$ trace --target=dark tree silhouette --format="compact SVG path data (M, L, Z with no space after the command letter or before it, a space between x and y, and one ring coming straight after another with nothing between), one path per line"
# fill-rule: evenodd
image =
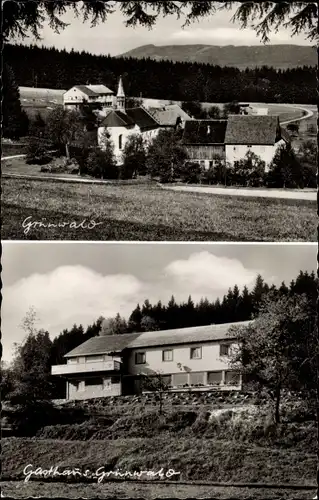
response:
M151 28L155 25L159 17L173 15L181 20L183 26L195 21L213 14L218 10L229 10L238 2L213 2L209 0L194 1L121 1L101 0L94 2L87 0L81 1L23 1L7 0L3 5L3 32L6 39L16 36L26 37L30 31L34 37L40 38L39 32L45 19L49 20L50 27L58 33L65 28L66 24L61 18L70 8L77 15L81 16L84 22L89 21L92 27L104 22L118 7L124 16L126 26L135 26L139 25ZM269 32L278 30L280 26L291 28L294 35L304 32L310 40L314 40L318 37L317 26L317 4L313 2L243 2L238 7L232 20L238 23L241 28L249 26L253 27L264 43L269 41Z

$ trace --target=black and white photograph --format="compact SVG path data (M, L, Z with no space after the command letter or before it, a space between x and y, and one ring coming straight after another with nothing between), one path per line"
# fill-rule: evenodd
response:
M314 2L265 2L101 0L8 0L2 2L1 261L1 494L3 498L127 499L312 500L319 498L319 447L318 220L318 4Z
M3 48L3 138L2 149L3 239L34 240L234 241L316 241L317 99L317 4L313 2L245 2L179 1L21 2L6 1L3 5L5 42Z
M2 326L4 332L2 368L2 488L4 497L25 498L168 498L305 499L314 498L316 487L317 440L316 419L316 306L318 281L315 274L316 244L194 244L42 242L3 242L3 291Z

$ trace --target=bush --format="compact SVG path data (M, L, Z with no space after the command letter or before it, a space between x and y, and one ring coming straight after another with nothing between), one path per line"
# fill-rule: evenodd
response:
M247 152L244 159L235 162L232 168L229 172L227 176L231 184L249 187L259 187L264 185L265 173L265 162L260 159L257 154L251 152Z
M29 141L27 148L27 152L26 161L27 164L46 165L52 160L53 156L51 152L49 152L50 145L36 137L32 137Z
M138 174L145 175L146 171L146 152L144 143L142 135L133 134L135 135L130 135L124 147L123 156L123 163L120 170L120 179L131 179Z
M119 169L115 162L114 156L109 149L105 150L105 151L98 148L94 148L88 155L86 166L86 172L93 177L97 178L106 179L118 179L119 175Z
M180 177L182 181L182 182L189 183L199 183L201 179L202 170L199 164L195 162L186 162L182 168L180 170Z

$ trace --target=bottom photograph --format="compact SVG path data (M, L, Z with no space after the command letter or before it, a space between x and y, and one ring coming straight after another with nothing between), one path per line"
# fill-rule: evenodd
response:
M3 351L1 364L2 496L18 498L121 498L316 499L317 442L316 393L318 340L316 328L317 274L317 244L251 244L31 242L2 242L2 345Z

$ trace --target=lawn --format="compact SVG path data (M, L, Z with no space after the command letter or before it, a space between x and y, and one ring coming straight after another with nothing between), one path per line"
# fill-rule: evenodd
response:
M100 467L110 470L130 471L145 470L157 471L162 468L165 472L170 468L180 473L180 483L195 481L204 482L255 483L300 485L307 487L314 485L316 469L316 454L305 449L286 449L279 447L261 447L249 444L215 439L187 437L176 437L168 433L145 438L124 438L109 440L72 441L32 438L4 438L2 445L2 479L7 481L5 491L8 496L13 491L21 497L33 496L35 489L37 496L41 493L45 496L56 496L63 491L63 483L35 482L24 483L23 468L32 463L34 471L38 466L44 469L58 465L61 471L65 468L95 471ZM107 495L114 498L113 493L117 489L117 498L141 497L145 498L164 497L198 497L198 490L205 498L244 498L248 499L269 498L312 498L313 491L302 491L267 489L230 488L209 486L155 484L151 486L143 483L109 483L105 480L98 484L95 479L92 484L84 483L73 484L66 487L70 495L91 497Z
M16 498L29 498L33 497L48 498L99 498L103 499L134 498L141 499L166 498L197 498L239 500L264 500L268 499L277 500L290 500L295 499L304 500L308 500L314 497L316 489L310 490L268 489L201 486L190 485L186 486L182 485L123 483L91 484L70 484L66 487L65 483L57 483L31 482L27 483L10 481L12 482L2 482L1 487L5 496Z
M316 202L304 201L235 197L197 193L176 192L165 190L156 185L90 185L66 183L45 179L45 181L3 178L2 209L2 239L118 240L136 240L153 241L167 240L176 241L316 241ZM32 227L29 231L21 225L26 218L31 222L40 222L46 226L50 223L56 225L64 223L65 227ZM97 225L93 228L88 230L86 223L93 220ZM78 224L85 220L81 228L69 227L72 222Z

